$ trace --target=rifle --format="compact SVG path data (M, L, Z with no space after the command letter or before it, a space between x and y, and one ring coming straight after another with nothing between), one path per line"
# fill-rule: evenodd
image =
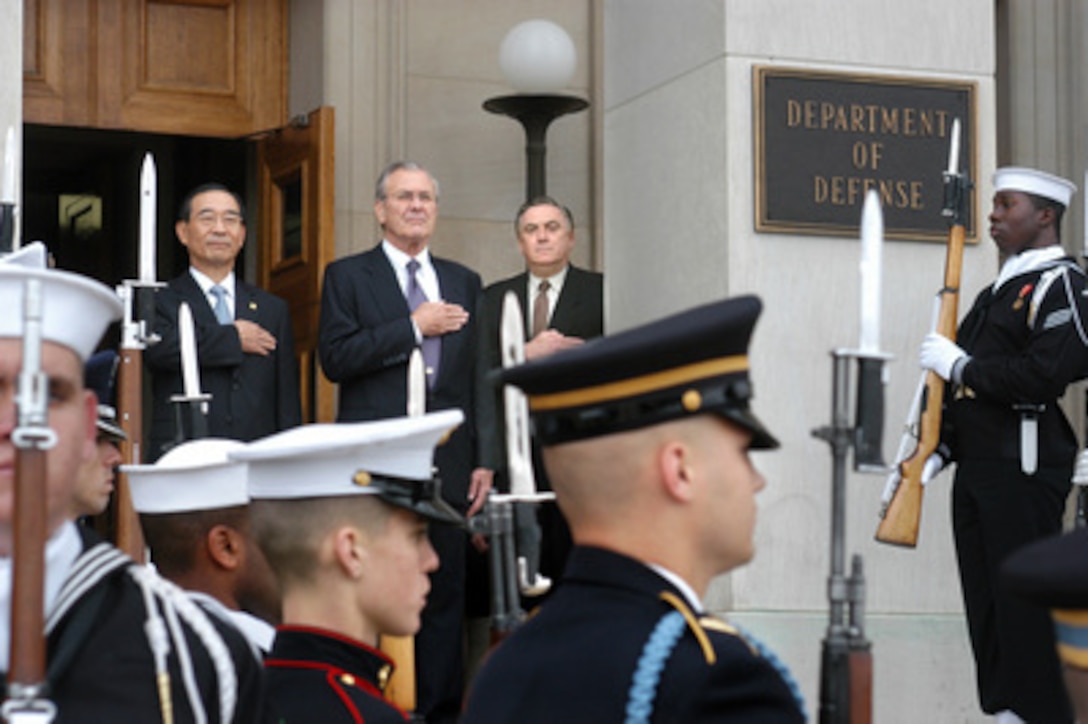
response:
M128 438L120 444L125 464L135 465L143 463L142 378L142 350L160 340L152 331L155 314L155 290L164 285L156 281L155 257L156 172L152 155L147 153L142 164L140 186L139 259L139 279L126 280L116 289L124 307L118 378L118 407L120 425ZM127 475L118 471L113 505L114 521L114 539L117 547L135 560L143 561L145 547L138 517L133 508Z
M417 705L417 693L414 636L384 636L380 636L380 649L397 664L384 690L385 698L395 704L405 712L413 712ZM424 415L426 410L426 380L424 364L421 350L417 346L410 355L407 373L407 417L418 417Z
M888 356L878 351L875 330L863 326L860 350L833 350L832 425L815 429L812 433L830 444L833 458L832 474L830 574L828 578L829 624L822 643L819 724L870 724L872 708L872 654L863 627L865 588L861 556L853 556L850 576L844 575L846 500L846 460L849 447L855 447L854 469L861 472L884 471L881 452L883 421L883 366ZM866 198L862 216L863 246L879 246L884 230L876 191L871 191ZM849 419L850 358L857 359L855 422L852 426Z
M24 329L22 363L17 392L18 424L11 436L17 452L13 518L13 561L10 660L7 696L2 709L4 721L53 721L56 707L45 697L46 649L44 627L45 544L48 536L46 494L46 451L56 444L56 434L48 425L49 380L41 367L42 345L42 296L41 279L26 279L24 298Z
M880 542L908 547L917 546L923 493L922 476L926 462L938 447L945 387L945 381L933 371L927 371L915 425L908 421L907 434L916 436L917 444L909 455L896 461L898 474L893 473L884 494L879 524L875 537ZM967 206L970 184L966 172L958 172L960 128L957 118L953 123L948 170L943 174L944 188L944 204L941 214L949 219L950 227L948 235L943 287L938 294L939 304L936 331L949 339L955 339L958 311L959 290L966 230Z
M550 589L551 581L539 573L539 565L541 533L536 518L536 504L554 499L554 493L536 491L530 447L528 407L524 392L508 384L503 390L506 421L506 438L510 493L490 495L482 515L470 522L474 530L489 536L489 565L491 577L492 608L491 617L492 642L496 643L510 633L525 617L518 593L539 597ZM503 301L501 321L501 341L503 367L524 363L524 319L516 294L508 291Z

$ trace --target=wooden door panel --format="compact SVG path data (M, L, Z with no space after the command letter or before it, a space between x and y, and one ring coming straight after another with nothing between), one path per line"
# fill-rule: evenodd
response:
M93 79L89 40L92 21L88 0L24 0L24 23L23 68L24 82L23 115L26 122L56 125L87 125L93 117Z
M192 135L235 137L282 125L286 117L286 0L100 0L100 6L116 5L120 22L100 25L98 112L101 126Z
M26 122L113 128L173 134L237 138L282 125L286 119L287 42L287 0L26 0L24 95Z
M325 267L334 255L334 110L324 106L310 113L305 122L280 129L258 142L258 188L260 227L258 277L260 286L286 299L291 309L292 325L300 367L304 420L329 422L334 419L334 387L323 375L316 360L317 335L320 307L321 284Z

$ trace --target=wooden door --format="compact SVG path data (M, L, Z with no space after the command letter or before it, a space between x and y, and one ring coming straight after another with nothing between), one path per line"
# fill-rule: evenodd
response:
M261 287L284 298L290 306L301 380L303 419L310 422L332 422L335 416L335 389L321 371L316 352L322 278L325 266L334 258L334 109L323 106L307 115L303 121L278 130L258 142L258 191L260 223L258 265L258 282Z
M142 131L179 135L237 138L280 126L286 121L288 0L24 0L24 120L28 123Z

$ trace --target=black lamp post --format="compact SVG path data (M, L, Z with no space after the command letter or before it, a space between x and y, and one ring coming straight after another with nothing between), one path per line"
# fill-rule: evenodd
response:
M522 123L526 136L526 201L546 194L546 133L551 122L560 116L581 111L588 107L589 102L579 97L557 94L517 94L491 98L484 102L483 107L487 111L512 117Z
M499 60L503 71L511 85L521 93L490 98L483 103L484 110L514 118L523 126L526 136L526 200L546 194L546 135L549 125L558 117L584 110L590 104L585 99L557 92L569 81L575 69L576 57L574 45L566 31L553 22L545 20L529 20L514 27L503 40Z

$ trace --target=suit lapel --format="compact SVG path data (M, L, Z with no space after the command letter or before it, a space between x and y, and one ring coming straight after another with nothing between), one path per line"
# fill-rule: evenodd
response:
M177 284L176 289L181 301L188 303L195 322L205 325L217 324L217 319L209 302L192 275L187 271L176 279Z
M260 311L257 300L252 287L236 279L235 319L240 319L257 322L260 318Z
M371 291L374 301L381 311L381 319L391 319L410 314L404 294L392 265L380 244L368 253L360 257L361 266L360 271L368 276L368 283L363 287Z
M549 327L562 330L568 328L571 322L578 319L578 309L582 303L582 296L580 286L581 279L575 267L569 267L568 272L551 318Z

